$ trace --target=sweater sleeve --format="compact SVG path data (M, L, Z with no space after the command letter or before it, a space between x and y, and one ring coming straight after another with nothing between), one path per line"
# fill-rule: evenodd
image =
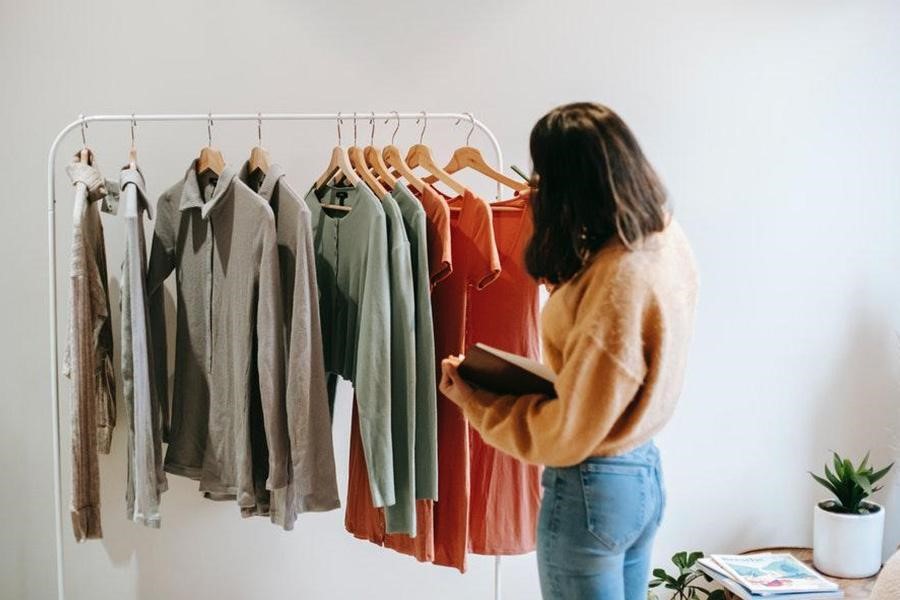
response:
M647 371L647 356L651 356L654 339L644 333L644 322L654 318L654 309L645 286L628 281L614 287L614 296L588 293L575 311L579 318L565 339L555 386L557 399L541 395L515 396L500 396L478 389L464 401L463 409L467 417L487 442L524 461L551 466L569 466L583 461L614 431L621 418L627 415L643 384Z
M488 443L523 461L551 466L569 466L583 461L603 441L640 388L642 381L630 372L590 334L583 334L566 356L563 369L558 375L556 383L557 399L542 395L512 396L499 396L483 390L475 390L464 403L464 411L470 422Z

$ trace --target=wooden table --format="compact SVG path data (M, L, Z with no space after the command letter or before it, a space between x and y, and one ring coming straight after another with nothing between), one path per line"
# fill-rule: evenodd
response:
M844 592L845 598L850 599L868 599L875 582L877 575L864 579L845 579L837 578L822 574L825 578L838 584ZM789 553L803 562L815 570L813 564L813 552L811 548L788 547L775 547L771 548L764 548L748 551L741 554L754 554L766 552L773 553ZM739 600L738 597L726 591L726 597L730 600Z

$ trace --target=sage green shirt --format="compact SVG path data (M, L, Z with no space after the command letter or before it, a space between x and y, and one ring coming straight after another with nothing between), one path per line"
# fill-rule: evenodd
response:
M438 500L437 471L437 392L436 359L432 310L431 306L426 217L423 206L402 182L398 182L392 193L402 215L410 250L415 320L415 481L415 498Z
M401 212L392 194L388 194L381 199L387 222L389 251L391 342L391 387L393 459L396 503L385 509L385 533L403 533L414 537L416 533L415 502L415 490L416 366L414 293L409 241Z
M351 212L325 212L313 187L304 198L310 211L316 262L325 370L352 381L356 393L362 444L367 466L373 504L380 507L393 505L396 501L393 460L392 425L391 316L388 238L385 213L380 202L362 181L351 187L325 186L321 203L351 206Z

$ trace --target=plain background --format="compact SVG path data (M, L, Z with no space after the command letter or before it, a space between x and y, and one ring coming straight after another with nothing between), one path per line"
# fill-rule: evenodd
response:
M0 597L50 599L55 592L47 334L46 153L56 132L80 113L316 111L472 111L497 132L508 161L528 169L527 135L535 120L557 103L588 99L610 104L632 126L670 191L677 215L694 244L702 275L701 301L686 387L676 415L660 439L668 485L669 509L656 546L656 565L676 550L737 551L767 545L810 545L812 504L823 495L806 472L821 469L830 448L858 457L870 448L877 464L900 454L897 332L900 305L900 3L857 0L633 2L312 2L264 1L235 3L162 0L151 2L4 2L0 30L0 171L6 190L0 208L2 342L0 346ZM193 482L171 476L159 532L137 527L124 519L125 428L117 428L112 456L102 458L104 541L75 546L66 517L65 549L69 599L170 598L491 598L492 560L474 556L467 576L414 561L351 538L342 528L342 512L304 516L293 533L282 533L264 522L241 520L234 506L202 501ZM136 130L139 158L153 198L178 179L207 138L205 124L141 124ZM323 169L335 139L334 123L264 124L263 141L300 190ZM63 143L57 165L60 313L64 333L72 197L62 165L81 145L77 129ZM95 124L86 133L108 177L126 162L129 136L127 124ZM534 556L503 560L506 599L538 598ZM213 139L232 163L243 162L256 138L255 123L219 123ZM464 142L467 125L430 121L425 137L440 157ZM880 499L888 506L885 551L900 543L900 490L894 473ZM104 216L115 304L122 249L121 221ZM342 490L346 473L349 404L345 388L334 430ZM415 142L419 130L409 121L398 132L401 146ZM68 420L63 421L63 448L68 482ZM62 413L67 418L69 386L61 380ZM391 129L379 122L376 141L386 144ZM491 156L487 139L477 133L472 140Z

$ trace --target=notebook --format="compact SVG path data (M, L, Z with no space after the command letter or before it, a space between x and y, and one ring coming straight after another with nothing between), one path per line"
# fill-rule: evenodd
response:
M550 368L536 361L491 347L480 342L468 348L458 370L461 377L474 386L499 394L525 395L530 394L542 394L552 397L557 397L554 387L555 375Z
M838 585L826 579L789 554L777 554L764 553L752 555L713 555L698 562L702 569L742 598L772 598L776 597L798 599L838 598L843 596Z

